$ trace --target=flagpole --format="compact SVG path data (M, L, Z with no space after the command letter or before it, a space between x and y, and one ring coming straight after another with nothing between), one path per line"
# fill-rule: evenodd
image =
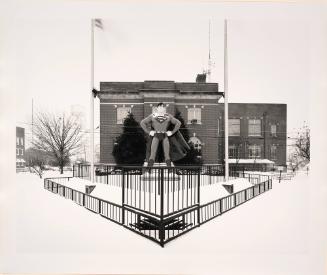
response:
M91 19L91 79L90 100L90 130L91 138L90 142L91 152L91 168L90 172L91 176L91 181L93 184L94 180L94 98L93 94L94 84L94 19Z
M228 73L227 44L227 21L225 18L224 23L224 107L225 127L225 181L229 181L229 148L228 133L229 135L228 126Z

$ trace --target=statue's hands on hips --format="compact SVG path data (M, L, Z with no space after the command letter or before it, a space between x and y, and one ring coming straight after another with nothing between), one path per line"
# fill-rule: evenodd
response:
M156 131L151 130L149 134L150 136L154 136L155 132Z
M167 131L166 133L168 137L172 135L172 132L171 131Z

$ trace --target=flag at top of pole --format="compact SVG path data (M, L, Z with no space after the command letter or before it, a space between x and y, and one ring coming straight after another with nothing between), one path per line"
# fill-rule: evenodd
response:
M99 28L102 29L103 29L103 23L101 19L94 19L94 26Z

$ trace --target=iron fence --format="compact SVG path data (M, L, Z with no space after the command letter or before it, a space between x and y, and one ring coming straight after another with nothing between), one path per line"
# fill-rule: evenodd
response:
M110 184L115 179L119 183L112 183L113 185L121 188L122 204L116 204L65 186L65 182L72 178L52 178L44 180L44 188L67 199L69 199L91 211L116 223L163 246L168 242L178 237L224 213L265 192L272 188L272 181L269 176L257 174L247 174L241 171L231 171L230 177L243 177L249 180L254 186L202 205L200 203L201 185L210 184L208 178L215 183L215 177L221 177L219 168L206 166L202 167L152 167L151 169L142 167L116 167L103 166L101 171L107 171L104 175L98 176L106 179L102 183ZM74 177L88 178L90 170L88 166L78 168L74 167ZM109 181L110 176L118 176ZM208 183L203 183L204 179Z
M124 171L131 175L142 175L143 173L144 167L140 166L123 166L119 165L99 164L95 164L93 174L94 172L94 182L99 183L107 184L113 186L121 187L122 183L122 176ZM221 165L210 165L194 166L188 165L190 166L178 166L169 168L174 170L175 174L179 175L181 177L186 181L185 177L190 176L190 171L195 170L200 173L200 186L210 185L218 182L222 182L225 180L224 167ZM91 180L90 165L88 164L78 164L73 166L73 177L76 177L88 180ZM240 177L241 170L230 169L229 173L230 179L234 179ZM155 167L152 169L161 168L166 168L162 166L160 167Z
M269 180L240 191L235 193L205 204L200 206L200 222L201 224L205 223L218 216L234 208L271 189L272 187L272 181L270 178Z

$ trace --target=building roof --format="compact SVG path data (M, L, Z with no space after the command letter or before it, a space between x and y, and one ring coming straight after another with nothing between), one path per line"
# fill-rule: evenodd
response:
M159 91L170 91L180 93L207 93L219 95L224 94L218 90L218 83L196 82L177 82L171 81L147 80L143 82L100 82L100 92L115 92L122 93L120 92L132 93L136 93L149 91L154 92Z

